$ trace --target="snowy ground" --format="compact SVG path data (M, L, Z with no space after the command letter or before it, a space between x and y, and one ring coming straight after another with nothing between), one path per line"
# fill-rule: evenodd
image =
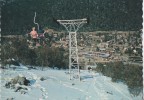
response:
M22 66L14 70L1 70L0 77L1 75L1 98L0 100L5 100L8 98L14 98L14 100L142 100L142 94L136 97L131 96L127 88L127 86L122 83L113 83L111 80L111 78L104 76L98 73L93 72L81 71L81 78L84 80L80 81L75 79L76 80L69 80L69 75L64 72L68 72L66 70L62 70L46 69L45 71L37 70L34 69L28 70L27 67ZM18 75L27 77L27 79L31 80L31 86L27 86L28 90L29 91L25 94L21 94L20 92L14 92L14 90L12 89L6 89L4 86L6 82L10 81L13 77L18 76ZM42 81L39 79L42 77L46 78L46 80Z

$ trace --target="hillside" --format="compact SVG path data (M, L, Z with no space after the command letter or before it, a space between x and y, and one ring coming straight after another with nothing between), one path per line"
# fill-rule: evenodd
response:
M64 28L56 24L53 20L54 19L70 19L83 18L88 17L90 20L89 24L84 26L81 30L82 31L89 31L102 30L100 31L109 30L140 30L142 27L142 0L26 0L28 1L22 0L3 0L1 4L3 4L1 8L1 12L2 18L1 16L2 30L2 34L24 34L31 29L32 26L34 26L33 22L34 12L37 12L37 16L36 21L40 24L42 28L47 27L52 28L56 30L63 30Z

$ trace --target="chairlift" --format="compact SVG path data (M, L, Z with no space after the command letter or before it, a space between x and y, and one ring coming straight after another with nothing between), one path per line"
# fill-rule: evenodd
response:
M38 46L39 46L51 44L53 39L52 40L53 36L53 30L51 29L47 29L47 31L43 32L45 31L40 30L40 26L38 22L36 22L36 18L37 14L35 11L34 16L33 23L37 25L38 32L38 36L37 41L39 43L34 43L32 40L32 38L30 34L27 34L27 41L30 48L32 49ZM33 44L36 44L36 46L33 46ZM48 45L50 46L52 45Z

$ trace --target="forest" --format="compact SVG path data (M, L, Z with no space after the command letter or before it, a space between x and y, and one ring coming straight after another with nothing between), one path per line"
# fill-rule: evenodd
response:
M44 67L52 67L52 68L56 67L60 69L62 69L60 68L66 69L68 65L68 51L63 49L64 48L58 47L50 47L46 45L47 46L39 46L39 47L34 49L30 49L28 46L27 39L23 37L21 38L2 38L1 57L1 62L2 66L14 64L11 59L14 59L15 61L24 65L37 66L41 66L43 70Z
M33 22L34 15L35 11L37 13L36 22L40 24L41 28L47 27L60 31L64 30L64 28L56 23L55 20L58 19L75 19L88 18L89 20L88 24L84 25L84 27L79 31L97 31L102 30L100 31L108 30L106 31L113 30L118 30L123 31L128 30L132 30L136 31L142 29L142 0L2 0L0 1L1 11L1 29L2 35L13 34L25 34L25 33L30 31L31 27L35 26Z

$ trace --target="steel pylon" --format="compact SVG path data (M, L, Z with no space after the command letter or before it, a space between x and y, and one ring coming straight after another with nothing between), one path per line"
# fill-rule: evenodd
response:
M78 58L78 54L77 41L77 32L79 29L79 28L83 26L83 24L87 23L87 19L85 18L83 19L67 20L57 20L59 23L65 27L69 34L69 68L70 80L73 78L79 78L80 80L80 71Z

